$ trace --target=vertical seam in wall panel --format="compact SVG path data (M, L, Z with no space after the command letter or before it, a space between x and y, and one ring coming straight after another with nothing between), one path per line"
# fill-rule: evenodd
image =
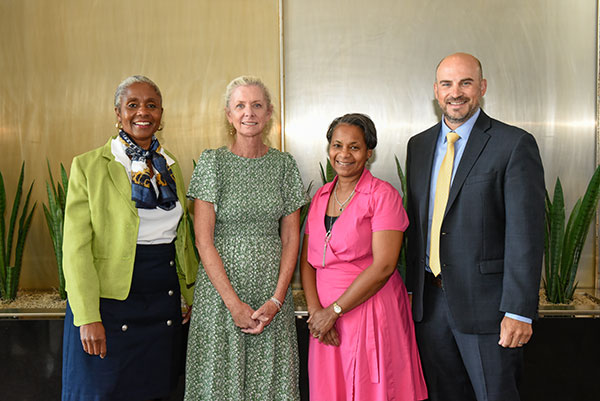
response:
M283 0L279 0L279 58L280 80L280 116L281 114L280 123L280 131L281 151L285 151L285 86L284 43L283 8Z
M600 165L600 78L598 75L600 72L600 0L598 0L596 9L597 15L597 32L596 43L597 47L596 80L596 125L595 129L596 141L596 166ZM596 213L596 220L594 250L594 256L595 264L594 262L595 274L595 289L600 290L600 270L599 263L600 259L599 254L600 252L599 247L600 231L599 233L600 225L600 218L599 213Z

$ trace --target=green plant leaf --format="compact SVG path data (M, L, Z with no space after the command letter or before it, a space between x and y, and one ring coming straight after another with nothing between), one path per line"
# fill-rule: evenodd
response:
M575 220L579 213L582 202L580 197L576 202L569 217L565 232L563 247L563 252L560 267L561 265L559 274L561 278L560 285L562 289L566 288L567 282L570 275L570 271L571 267L569 261L572 257L572 253L574 249L573 244L573 229Z
M5 262L4 253L5 255L5 222L6 200L6 195L3 177L0 171L0 298L6 299L7 295L6 291L7 287L6 284L8 279L8 275L7 270L8 266Z
M62 182L62 186L59 185L58 188L59 195L58 199L59 199L60 206L63 211L64 212L66 204L66 197L68 190L68 177L65 169L62 163L60 165L61 178Z
M24 221L24 225L19 230L19 236L17 240L17 243L15 255L15 269L20 273L21 266L22 262L22 257L24 249L26 238L28 234L31 225L31 221L36 207L36 203L35 202L28 216ZM16 287L18 284L18 275L17 280L13 285Z
M549 240L546 245L545 254L546 275L544 282L548 300L554 303L566 303L571 301L578 284L575 280L582 250L600 199L600 166L597 167L590 180L584 196L576 202L570 214L565 228L560 230L560 222L554 220L562 217L563 225L564 221L565 208L559 179L558 178L552 203L547 195L545 209L546 215L546 229ZM557 241L562 234L562 241ZM560 190L560 195L556 192Z
M22 261L23 250L27 233L29 230L36 204L29 210L33 185L32 181L26 196L23 209L20 208L23 191L24 173L25 164L23 161L11 211L10 221L8 227L5 226L6 196L4 181L0 173L0 221L1 231L0 252L0 294L2 298L12 300L15 298L18 287ZM18 229L16 233L16 243L14 248L15 254L14 263L11 263L11 257L13 249L13 242L15 239L15 231L18 220Z
M1 220L0 229L0 243L3 247L5 243L5 221L4 217L6 209L6 194L3 177L0 171L0 216ZM4 251L0 252L0 256L4 256Z
M50 166L49 160L47 158L47 166L49 177L50 177L51 187L53 191L54 198L57 198L58 195L56 191L56 188L52 173Z
M550 256L551 260L550 265L550 290L547 294L548 299L556 304L561 297L559 285L559 280L560 262L562 253L564 233L565 210L564 203L564 199L561 182L559 178L557 178L554 191L552 211L550 216L551 220L550 240Z
M326 177L325 172L321 163L319 161L320 173L321 178L322 182L322 185L324 185L328 182L327 181Z
M551 274L550 268L551 258L550 247L551 225L551 218L552 204L546 189L545 194L545 219L544 242L544 260L545 276L550 280ZM543 287L546 291L546 296L548 299L548 295L549 290L547 286L547 282L548 281L544 280L544 287Z
M48 209L45 204L42 204L43 208L45 217L52 241L54 242L54 238L53 225L52 217Z
M310 206L311 202L309 202L301 207L300 212L300 227L302 228L304 225ZM313 182L311 181L308 186L306 190L306 194L309 198L310 200L310 194L312 190Z
M25 242L31 223L32 218L36 207L36 203L35 201L29 213L29 204L34 181L33 181L29 188L19 221L18 229L17 242L15 249L15 269L17 269L17 273L20 274L21 265ZM18 285L18 275L17 277L17 281L14 285Z
M13 266L8 266L7 269L7 275L5 293L5 297L4 299L11 301L13 301L16 297L16 290L14 290L13 282L15 282L18 277Z
M569 253L565 262L569 266L566 270L568 274L566 289L570 295L569 301L572 297L576 286L574 283L581 254L586 239L588 234L590 225L593 219L600 197L600 166L598 166L595 171L589 183L576 214L568 241L568 247Z
M334 179L336 175L336 173L331 164L329 159L327 159L326 162L326 176L327 182L332 182Z
M64 233L64 218L66 203L66 199L68 187L68 177L65 169L62 163L60 165L60 181L54 181L51 169L48 162L48 171L50 182L46 181L46 189L48 201L48 207L43 205L48 228L53 245L57 266L59 282L59 292L61 299L66 299L65 282L63 268L63 259L62 248Z
M54 211L59 207L57 203L57 192L53 187L52 189L50 185L47 181L46 184L46 189L48 201L48 207L50 211L52 211L51 215L55 215Z
M406 210L407 206L407 184L406 177L401 166L399 161L396 155L394 155L395 162L396 164L397 174L399 178L401 186L403 202L403 206Z
M6 195L3 177L0 171L0 215L3 216L6 210ZM4 220L1 221L4 223Z
M400 181L402 193L403 206L406 210L408 206L407 195L407 184L406 177L401 166L399 161L396 155L394 155L396 166L396 170L398 177ZM406 257L406 249L408 241L407 237L403 236L402 246L397 264L397 268L399 271L404 281L406 275L407 264Z
M21 201L23 181L24 179L24 161L21 166L21 170L18 182L10 218L7 235L4 258L6 266L10 266L10 262L12 253L14 232L15 230L18 213Z

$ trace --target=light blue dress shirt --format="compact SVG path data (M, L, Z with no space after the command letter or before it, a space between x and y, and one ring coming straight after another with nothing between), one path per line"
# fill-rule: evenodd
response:
M427 271L431 271L429 267L430 234L437 181L440 168L447 149L447 134L452 130L447 126L443 117L440 132L438 136L433 162L433 166L431 174L428 222L428 229L426 253ZM460 137L455 143L455 154L452 172L451 185L454 179L458 167L473 127L482 109L478 109L474 115L469 118L466 122L454 130ZM504 316L531 324L532 319L506 312Z

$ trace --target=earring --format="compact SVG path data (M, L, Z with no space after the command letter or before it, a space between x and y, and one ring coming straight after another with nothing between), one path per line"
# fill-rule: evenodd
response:
M115 126L119 132L123 128L121 122L117 122L116 124L115 122Z
M162 121L161 122L158 128L158 131L162 131L164 127L164 125Z
M235 136L236 132L235 127L234 128L233 124L229 124L229 132L228 132L231 136Z

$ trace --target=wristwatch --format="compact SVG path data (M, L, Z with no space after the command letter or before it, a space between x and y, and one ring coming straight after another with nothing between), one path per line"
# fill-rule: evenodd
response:
M343 314L342 308L336 303L338 302L334 302L333 305L333 310L340 318Z

